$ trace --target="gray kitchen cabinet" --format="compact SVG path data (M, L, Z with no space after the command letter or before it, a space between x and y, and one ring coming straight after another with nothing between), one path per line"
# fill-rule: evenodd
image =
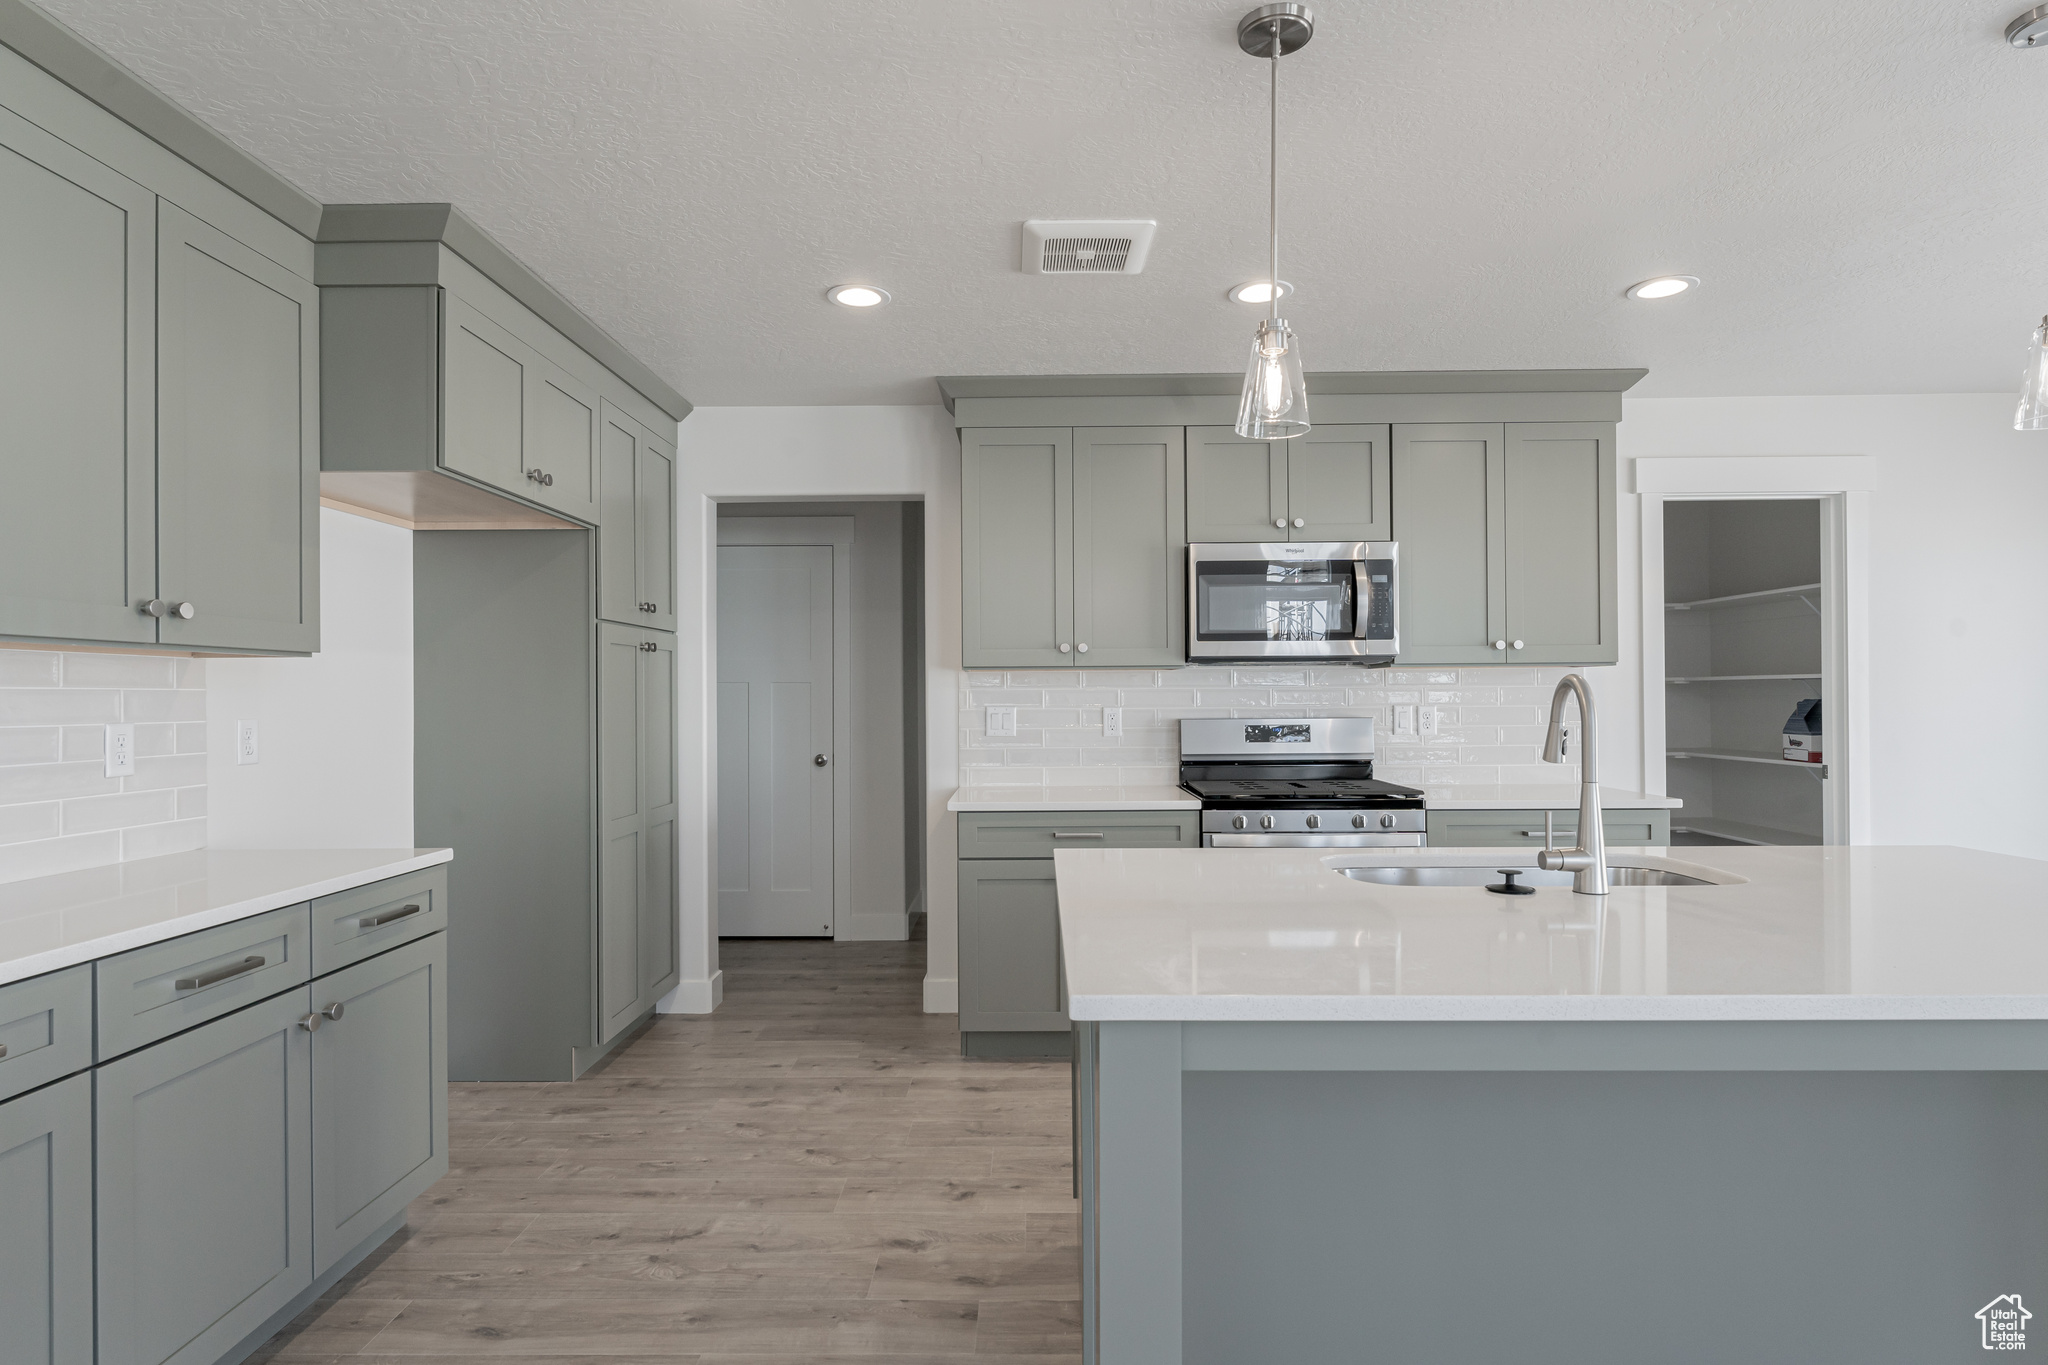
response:
M598 400L592 389L474 305L447 290L442 290L443 464L469 477L591 523L597 520L599 479Z
M1464 811L1432 810L1427 813L1427 841L1430 847L1544 847L1544 811L1540 809ZM1670 812L1666 808L1602 810L1603 835L1608 846L1662 846L1670 843ZM1576 809L1552 810L1552 830L1560 846L1571 846L1577 837L1578 815Z
M156 594L155 419L156 198L153 193L20 117L0 108L0 332L0 441L8 492L0 501L0 635L132 643L154 642L156 623L136 607Z
M307 987L301 986L97 1067L95 1073L97 1323L99 1365L211 1365L313 1283L311 1077Z
M677 978L675 923L677 910L676 837L677 803L673 715L676 696L675 639L665 633L604 623L599 628L598 761L600 846L597 945L597 1041L601 1046L648 1011Z
M607 620L671 631L675 629L675 453L673 447L607 400L601 403L601 494L599 548L599 615Z
M446 935L435 933L323 977L311 987L312 1010L320 1024L311 1036L313 1275L323 1275L447 1172Z
M1613 427L1610 423L1400 424L1393 426L1394 533L1401 546L1402 664L1611 664L1618 658Z
M311 903L311 971L316 977L325 975L426 934L445 930L448 921L447 866L438 865L318 898Z
M1053 859L1028 860L962 860L959 864L959 1026L964 1036L978 1032L1053 1032L1068 1029L1059 933L1058 898Z
M963 661L967 667L1177 666L1185 662L1185 452L1183 430L1172 427L1005 429L963 432Z
M0 1100L8 1099L90 1066L93 1058L93 965L83 964L0 986Z
M96 1058L103 1061L180 1032L307 981L312 976L308 905L302 904L259 914L106 957L95 962Z
M1190 427L1187 432L1187 539L1198 542L1295 540L1340 541L1391 539L1391 465L1387 425L1340 424L1315 427L1304 436L1284 441L1247 441L1228 427Z
M0 1354L11 1365L90 1365L94 1362L92 1079L83 1073L0 1104L0 1276Z
M319 355L318 294L315 285L165 200L159 204L157 496L158 564L156 597L191 605L192 617L168 614L158 623L159 642L181 648L312 652L318 645L318 408Z

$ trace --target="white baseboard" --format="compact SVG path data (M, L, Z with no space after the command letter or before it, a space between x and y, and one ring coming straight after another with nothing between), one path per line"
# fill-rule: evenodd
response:
M923 984L923 1011L927 1013L958 1014L958 979L927 976Z
M684 980L655 1007L659 1013L706 1014L713 1012L723 1000L723 972L715 971L708 979Z

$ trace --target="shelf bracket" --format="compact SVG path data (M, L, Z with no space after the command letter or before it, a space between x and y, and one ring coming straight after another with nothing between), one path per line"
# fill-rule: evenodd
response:
M1822 615L1821 609L1810 600L1803 594L1798 594L1798 599L1804 604L1817 616Z

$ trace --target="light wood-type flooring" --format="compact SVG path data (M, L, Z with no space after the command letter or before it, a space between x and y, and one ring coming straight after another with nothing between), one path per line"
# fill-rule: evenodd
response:
M1017 1365L1078 1365L1080 1285L1076 1203L1071 1196L1068 1068L1063 1064L967 1061L960 1057L954 1016L919 1013L924 945L741 940L723 944L726 1001L713 1016L666 1016L577 1084L457 1084L451 1092L451 1173L411 1207L408 1228L256 1354L257 1361L406 1365L510 1359L533 1365L829 1365L830 1361L931 1365L989 1359Z

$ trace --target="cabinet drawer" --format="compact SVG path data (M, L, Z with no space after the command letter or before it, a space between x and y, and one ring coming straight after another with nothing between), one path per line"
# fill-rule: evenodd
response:
M103 959L96 963L97 1022L96 1059L105 1060L213 1019L310 979L308 905L299 904Z
M1543 847L1543 810L1493 811L1427 813L1428 845L1439 847ZM1670 837L1670 814L1668 810L1603 810L1603 833L1608 846L1667 845ZM1576 839L1578 820L1576 811L1556 811L1553 822L1556 838L1563 844Z
M436 866L320 898L311 903L311 972L315 977L323 975L446 927L446 868Z
M0 987L0 1101L92 1065L92 996L91 963L81 965Z
M966 859L1050 858L1057 849L1132 848L1199 848L1199 810L1180 811L1006 812L964 812L959 815L959 858Z

